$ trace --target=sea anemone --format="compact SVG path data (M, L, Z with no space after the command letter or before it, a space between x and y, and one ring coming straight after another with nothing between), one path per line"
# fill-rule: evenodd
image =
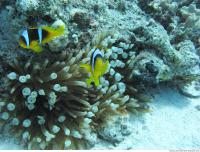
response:
M47 57L43 62L43 57L38 55L24 62L20 58L9 64L6 84L6 88L9 92L5 93L4 100L0 105L1 110L0 117L3 121L4 125L11 124L12 132L24 145L28 149L84 149L94 143L96 136L95 131L112 116L117 114L120 115L126 114L130 111L137 111L143 109L147 109L144 98L141 97L137 89L133 88L131 84L127 86L124 76L121 74L119 69L109 68L107 74L100 78L101 85L97 88L94 86L88 87L85 82L87 75L85 69L80 68L80 63L89 63L93 48L98 48L105 52L105 58L109 59L112 53L110 53L111 49L115 49L117 48L112 46L116 43L118 38L107 32L97 36L84 50L78 50L74 52L68 52L64 51L55 57ZM122 69L124 67L120 65Z
M80 130L81 124L88 120L87 115L91 108L91 104L89 98L92 98L92 91L88 89L84 80L86 74L79 67L78 63L82 55L81 50L74 58L73 53L67 55L64 51L55 63L51 63L49 59L39 63L33 60L28 60L25 64L19 60L15 60L14 64L10 64L10 68L11 72L7 74L8 82L8 87L10 91L9 102L4 103L7 108L4 108L0 118L11 122L17 132L22 132L18 135L29 142L28 148L33 149L42 148L40 149L51 148L54 144L52 143L62 143L57 145L59 149L72 148L75 146L73 141L78 140L80 144L82 137ZM65 141L64 143L58 141L58 140Z
M121 40L118 34L114 34L111 32L103 32L97 36L87 47L85 54L90 57L94 48L98 48L104 53L104 57L110 61L110 66L107 72L104 76L100 78L100 86L92 89L99 90L98 100L94 104L98 105L99 111L96 113L95 118L96 121L107 122L105 121L113 115L120 114L128 114L128 112L148 111L149 108L146 102L150 102L152 99L148 96L144 95L144 92L134 87L134 83L132 75L131 76L133 68L129 65L135 60L134 52L129 50L131 50L133 46L132 44L127 44ZM85 62L89 62L86 59Z

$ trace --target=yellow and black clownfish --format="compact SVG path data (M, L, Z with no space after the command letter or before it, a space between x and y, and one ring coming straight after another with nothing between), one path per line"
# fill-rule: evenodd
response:
M89 77L86 81L86 82L89 87L91 83L94 82L94 83L96 87L99 86L100 82L99 83L99 78L105 74L109 66L109 61L107 60L106 59L105 63L103 58L104 58L103 54L100 49L97 48L96 50L95 48L91 56L90 63L91 64L81 64L80 67L85 68L90 75Z
M55 38L64 34L65 28L65 26L61 26L57 28L56 29L48 26L40 26L42 27L35 28L31 28L24 30L20 36L19 45L24 48L33 50L34 52L38 53L42 51L42 47L41 45L49 42Z

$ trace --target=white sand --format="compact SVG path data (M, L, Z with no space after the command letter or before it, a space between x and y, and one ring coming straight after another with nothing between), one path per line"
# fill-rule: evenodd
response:
M110 146L105 142L97 144L94 149L151 149L200 149L200 112L195 107L196 105L200 105L200 99L189 99L184 96L180 95L176 90L160 88L159 90L155 91L155 101L151 105L152 112L138 117L133 116L131 119L132 129L133 131L131 135L125 138L125 140L116 146Z
M152 105L152 114L146 114L144 124L142 120L139 124L137 120L133 123L135 126L134 128L139 132L132 134L132 148L137 149L196 149L200 149L200 112L195 107L198 103L200 106L200 99L188 99L178 93L174 90L168 89L163 90L155 96L155 101Z
M155 101L151 105L152 112L146 114L142 116L132 116L130 121L131 121L133 131L131 135L127 136L124 141L115 146L110 144L105 141L99 141L93 149L200 149L200 111L197 110L196 105L200 105L200 99L189 99L181 95L177 91L168 88L166 89L162 88L154 92L155 96ZM6 140L0 140L0 149L19 149L21 148L8 139Z

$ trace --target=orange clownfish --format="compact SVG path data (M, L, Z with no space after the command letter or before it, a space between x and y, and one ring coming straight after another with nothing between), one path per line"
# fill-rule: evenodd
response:
M100 82L99 81L100 77L104 75L106 72L109 66L109 62L108 60L104 62L103 57L103 55L101 51L98 48L94 50L91 56L90 63L91 64L81 64L80 66L84 68L88 71L90 75L89 77L86 81L86 82L89 87L91 83L94 82L94 83L96 87L99 86Z
M31 28L24 30L20 36L19 45L24 48L33 50L34 52L39 53L42 51L42 47L41 45L49 42L55 38L64 34L65 26L61 26L57 28L56 29L48 26L40 26L42 27L35 28Z

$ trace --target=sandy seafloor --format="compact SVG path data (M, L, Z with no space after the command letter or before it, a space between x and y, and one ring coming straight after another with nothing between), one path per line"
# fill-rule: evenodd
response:
M151 112L144 115L138 116L132 116L130 120L130 125L132 132L129 136L126 136L124 140L118 144L113 145L106 141L100 140L98 142L92 149L200 149L200 115L200 109L197 108L199 104L200 98L192 99L184 96L180 94L177 90L169 88L160 87L156 89L151 93L154 97L154 102L150 103L151 108ZM0 139L0 149L24 149L19 145L15 144L14 139Z

